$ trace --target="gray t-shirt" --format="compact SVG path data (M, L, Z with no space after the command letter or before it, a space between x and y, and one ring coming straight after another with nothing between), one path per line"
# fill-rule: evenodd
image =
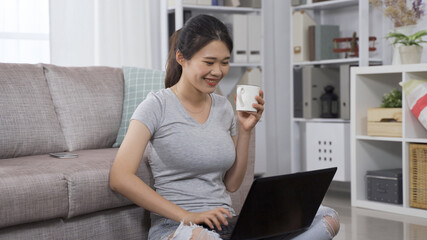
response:
M151 133L152 150L149 163L155 180L154 186L157 192L170 201L191 212L199 212L209 210L220 206L229 210L234 214L231 204L231 199L226 190L223 180L226 171L233 165L235 158L235 148L231 136L236 136L236 128L232 106L225 97L215 94L210 94L212 102L209 118L205 123L201 124L191 117L171 89L167 88L154 93L150 93L147 97L136 109L131 119L136 119L145 124Z

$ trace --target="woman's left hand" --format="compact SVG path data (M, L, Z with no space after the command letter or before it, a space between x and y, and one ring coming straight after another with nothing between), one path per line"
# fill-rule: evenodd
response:
M252 130L260 119L264 110L264 100L263 98L264 94L262 90L260 90L259 95L260 96L256 96L256 99L258 103L253 103L252 106L253 107L258 111L256 112L246 112L238 111L238 114L239 124L245 131L249 131Z

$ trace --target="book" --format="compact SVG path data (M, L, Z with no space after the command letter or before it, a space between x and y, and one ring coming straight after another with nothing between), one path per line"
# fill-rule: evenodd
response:
M317 60L315 58L315 25L310 25L308 29L308 33L309 51L309 61L313 61Z
M314 45L315 51L315 60L317 61L329 59L335 59L339 57L338 53L333 52L334 46L334 44L333 39L339 37L339 26L335 25L316 25L314 30L315 32L314 36L315 46Z

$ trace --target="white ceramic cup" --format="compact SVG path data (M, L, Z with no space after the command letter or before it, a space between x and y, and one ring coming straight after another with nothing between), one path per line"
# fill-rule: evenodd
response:
M238 111L256 112L257 110L253 107L252 106L253 103L258 103L256 99L254 98L259 95L260 87L251 85L237 85L236 109Z

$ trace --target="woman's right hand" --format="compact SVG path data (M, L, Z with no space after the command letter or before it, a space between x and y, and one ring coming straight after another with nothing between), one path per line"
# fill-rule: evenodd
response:
M212 210L207 211L198 213L187 212L189 213L184 217L184 224L188 225L191 223L200 225L201 224L205 224L211 228L212 229L213 229L215 224L217 229L221 231L222 230L221 225L228 225L225 215L231 218L232 216L230 212L226 209L221 207L219 207Z

